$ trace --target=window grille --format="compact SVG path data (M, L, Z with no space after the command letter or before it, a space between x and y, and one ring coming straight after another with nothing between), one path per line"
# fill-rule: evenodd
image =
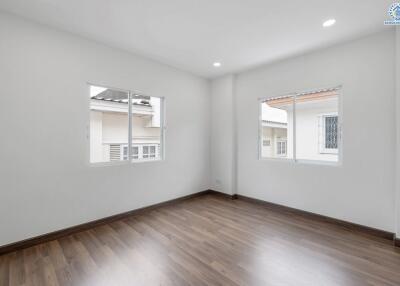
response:
M338 116L328 116L326 117L325 118L325 148L328 149L337 149L338 147Z

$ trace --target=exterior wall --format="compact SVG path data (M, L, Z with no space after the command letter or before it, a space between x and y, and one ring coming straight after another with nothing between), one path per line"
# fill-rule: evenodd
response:
M90 159L92 163L101 162L106 162L110 161L110 144L128 144L128 115L123 113L90 111L91 115L90 128L90 148L91 155ZM132 144L160 144L161 129L158 127L147 127L155 124L160 126L158 122L151 117L147 116L132 116L132 123L133 130L132 135Z
M161 100L160 98L152 97L151 96L150 103L152 107L156 112L154 112L150 122L148 123L148 127L161 127Z
M293 158L294 156L293 151L294 153L294 135L293 130L294 128L293 123L294 125L293 116L293 112L289 111L287 114L288 121L287 126L288 131L287 134L287 149L288 147L287 154L287 158Z
M103 143L107 144L114 143L127 144L128 140L128 116L124 114L108 113L103 113ZM132 116L132 143L160 143L160 138L161 132L160 128L156 127L148 127L152 119L149 117L144 117Z
M119 144L127 144L128 140L128 114L108 113L104 112L103 117L102 126L103 132L102 144L118 143Z
M238 193L247 196L280 204L389 231L394 231L394 224L395 141L394 72L395 62L394 30L387 30L376 34L353 41L237 74L235 82L238 149ZM258 99L300 91L305 91L332 87L342 85L343 111L343 164L339 166L328 166L312 164L295 164L281 161L257 159L259 108ZM386 140L375 140L371 146L371 134L378 134ZM380 152L371 152L372 148Z
M102 112L92 111L90 113L90 154L91 162L100 162L104 161L103 156L104 158L104 152L102 143L103 141L103 136L102 132L103 128L102 129L103 114Z
M270 146L265 146L264 147L263 142L261 142L262 157L273 157L277 156L276 146L277 146L278 139L283 139L287 140L287 129L283 128L277 128L263 127L262 138L262 140L270 140Z
M0 246L75 225L205 190L210 187L210 101L208 81L185 72L118 50L0 12L0 94L0 128L2 132L0 174ZM89 164L89 148L88 123L90 118L88 89L87 82L129 90L139 90L148 95L164 97L166 102L166 160L144 163L94 167Z
M132 131L133 139L133 143L160 143L161 129L158 127L148 127L146 126L150 126L152 119L148 117L138 117L134 116L132 119L133 133Z
M338 113L337 106L331 107L296 109L296 158L299 160L310 160L333 161L338 161L338 155L332 154L325 154L321 152L321 138L322 136L320 123L321 115L334 113ZM288 132L293 134L293 128L290 128ZM291 112L290 116L292 119L293 115Z

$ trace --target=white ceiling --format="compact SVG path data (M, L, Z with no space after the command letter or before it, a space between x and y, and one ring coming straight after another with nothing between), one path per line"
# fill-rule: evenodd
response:
M353 38L384 29L383 21L389 18L387 11L393 0L211 0L0 0L0 9L119 48L132 52L205 77L213 77L231 72L235 72ZM322 27L322 22L330 18L335 18L338 24L328 29ZM214 61L220 61L223 65L219 69L211 66Z

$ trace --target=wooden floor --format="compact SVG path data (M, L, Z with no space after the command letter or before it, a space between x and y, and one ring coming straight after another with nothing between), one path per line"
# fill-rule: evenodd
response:
M330 224L287 213L270 210L260 205L240 200L232 200L216 195L206 195L160 208L57 240L0 257L0 285L52 285L93 286L102 285L113 286L136 285L140 286L153 285L297 285L317 286L340 285L400 285L400 250L392 246L390 241L372 237Z

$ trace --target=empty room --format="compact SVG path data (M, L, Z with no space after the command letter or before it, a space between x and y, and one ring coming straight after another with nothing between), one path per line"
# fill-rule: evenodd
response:
M282 1L260 0L0 0L0 224L0 286L369 286L400 286L400 3L396 0L294 0Z

